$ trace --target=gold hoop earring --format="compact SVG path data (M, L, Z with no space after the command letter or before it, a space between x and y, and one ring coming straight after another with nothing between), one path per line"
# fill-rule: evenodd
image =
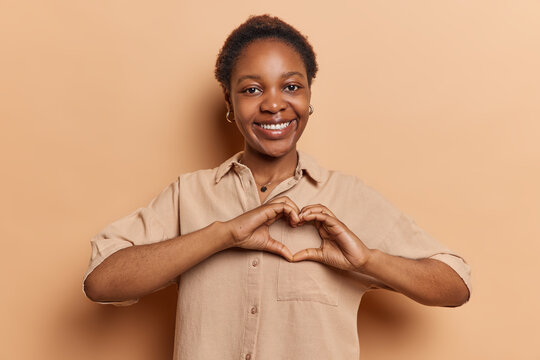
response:
M312 115L314 111L314 109L312 105L310 103L309 108L309 115Z
M234 121L233 119L232 121L229 117L231 113L231 111L227 111L226 115L226 119L229 123L233 123Z

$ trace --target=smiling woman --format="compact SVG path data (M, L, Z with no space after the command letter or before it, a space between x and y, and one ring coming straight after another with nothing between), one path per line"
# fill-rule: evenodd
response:
M280 158L290 164L289 169L293 169L296 164L296 144L307 124L309 115L309 105L311 94L303 61L297 52L290 46L278 40L266 39L255 41L246 47L239 58L231 75L231 85L230 90L226 91L226 97L230 111L234 114L234 118L240 131L245 139L244 163L249 166L257 157L266 156L273 158ZM259 184L272 181L271 177L257 179Z
M310 105L312 81L317 70L314 52L304 36L278 18L258 16L249 19L231 34L221 50L216 66L216 76L223 88L228 111L226 120L235 122L244 139L244 150L213 169L184 174L162 191L150 204L111 224L93 238L91 263L85 277L84 288L89 298L98 302L129 303L172 282L179 283L175 359L356 359L360 356L355 317L362 297L368 289L383 288L397 291L423 304L441 306L458 306L469 300L469 266L456 254L441 245L423 231L408 217L355 177L324 169L305 153L297 150L297 143L314 108Z

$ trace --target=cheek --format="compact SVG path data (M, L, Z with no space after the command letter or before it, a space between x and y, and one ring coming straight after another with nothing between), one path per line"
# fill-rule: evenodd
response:
M243 121L247 121L251 120L254 116L258 114L258 106L254 104L243 103L242 105L238 107L237 112L238 115L242 122Z
M308 107L310 103L310 91L305 91L301 93L303 94L297 94L299 95L290 98L289 101L296 109L308 112Z
M301 97L303 98L299 99L295 99L295 101L291 101L291 104L295 110L295 112L302 116L302 117L306 116L307 117L309 113L309 105L310 103L308 98Z
M240 132L244 137L244 138L249 137L252 132L251 123L252 125L254 114L254 107L244 102L240 104L237 104L234 110L235 112L235 121L236 125Z
M258 103L255 101L250 101L250 99L242 99L241 101L237 100L233 102L233 106L237 117L241 121L249 120L252 117L258 112Z

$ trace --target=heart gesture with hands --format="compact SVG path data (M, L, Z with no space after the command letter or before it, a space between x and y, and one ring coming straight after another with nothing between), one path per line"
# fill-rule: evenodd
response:
M351 231L327 208L321 204L305 206L301 211L291 199L285 196L274 199L270 202L243 214L229 221L231 238L231 247L237 247L254 250L267 251L281 256L290 261L296 262L306 260L316 261L333 267L345 270L359 270L364 266L370 255L370 251L356 235ZM293 255L285 245L271 237L269 231L269 226L282 217L287 218L289 225L295 227L312 222L319 232L322 242L320 248L310 248L302 250Z

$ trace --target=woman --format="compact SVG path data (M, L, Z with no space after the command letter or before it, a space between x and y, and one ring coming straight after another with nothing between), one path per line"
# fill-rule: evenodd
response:
M230 35L220 52L216 65L216 76L223 88L228 109L226 120L236 123L245 140L244 150L214 169L185 174L167 187L147 206L108 226L92 240L92 259L84 282L86 294L94 301L129 303L172 282L179 282L175 359L357 359L359 354L356 324L356 314L363 293L372 288L385 288L397 291L423 304L443 306L459 306L469 299L469 268L460 257L443 247L417 227L414 222L354 177L323 169L310 157L295 148L313 110L310 104L311 84L317 70L314 52L304 36L278 18L259 16L250 18Z

